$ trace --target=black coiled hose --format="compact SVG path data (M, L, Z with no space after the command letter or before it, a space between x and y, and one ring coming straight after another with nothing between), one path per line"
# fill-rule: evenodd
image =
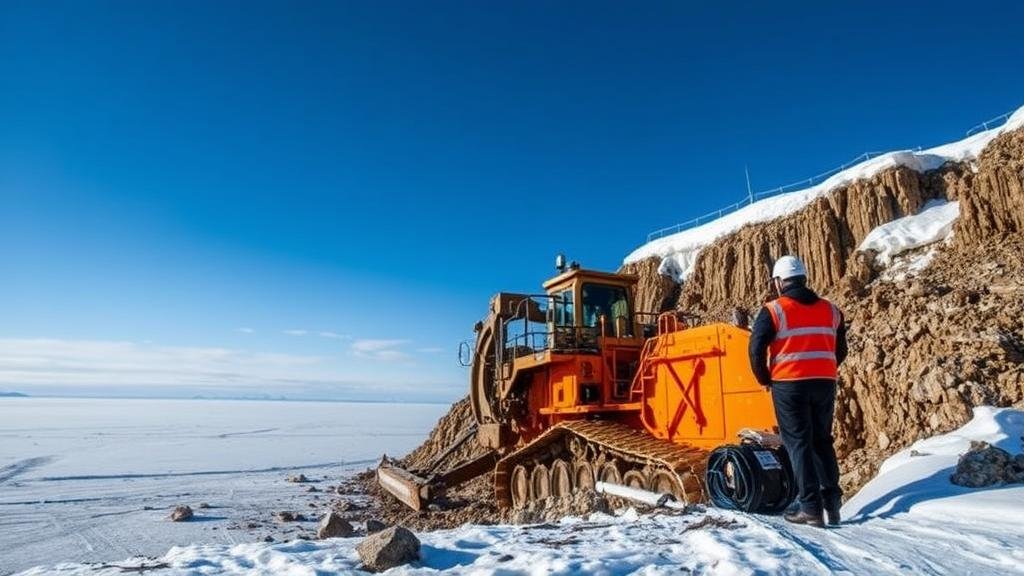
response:
M796 496L796 488L789 459L783 447L771 449L751 444L725 445L713 450L709 457L706 475L706 482L711 500L716 507L776 515L786 509Z

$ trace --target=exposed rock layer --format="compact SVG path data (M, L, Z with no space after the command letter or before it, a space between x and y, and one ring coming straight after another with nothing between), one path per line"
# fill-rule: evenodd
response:
M693 274L681 288L665 284L665 278L649 278L658 269L655 259L625 268L640 275L641 302L665 301L664 309L679 307L710 320L724 320L732 307L756 308L769 297L767 282L772 261L787 252L801 256L809 266L812 286L841 305L851 328L850 357L842 368L835 432L848 490L857 488L872 475L882 458L920 437L954 429L969 420L972 406L981 404L1008 405L1024 401L1024 207L1024 129L1000 136L985 149L974 166L950 163L925 175L900 167L838 189L795 214L774 221L747 226L700 252ZM915 212L932 197L961 201L961 216L954 230L955 242L939 249L931 265L908 281L881 281L871 255L855 252L858 245L875 226ZM678 288L679 296L674 304L669 296Z

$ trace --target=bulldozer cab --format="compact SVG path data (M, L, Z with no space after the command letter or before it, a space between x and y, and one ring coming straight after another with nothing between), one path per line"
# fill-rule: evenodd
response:
M598 337L611 338L635 338L639 332L633 309L633 293L637 279L631 275L614 274L580 269L572 269L544 283L544 287L552 303L549 326L552 336L552 347L558 349L585 349L598 347Z
M645 326L636 320L645 314L634 312L633 299L636 276L585 270L576 268L564 272L544 283L544 295L498 294L492 303L492 311L501 318L502 359L506 362L547 351L574 353L595 353L600 351L602 338L621 343L630 342L645 335Z

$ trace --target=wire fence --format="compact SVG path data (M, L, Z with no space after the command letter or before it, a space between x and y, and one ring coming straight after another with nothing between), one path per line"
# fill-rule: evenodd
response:
M654 231L648 234L647 238L648 242L652 240L673 234L721 217L764 198L809 187L822 182L828 178L859 163L880 156L884 152L865 152L849 161L829 170L805 179L781 186L758 192L753 192L743 199L737 202L681 223Z
M970 136L979 132L988 130L989 129L1000 125L1006 122L1013 113L1014 112L1008 112L1004 114L981 123L973 127L966 132L966 136Z
M752 203L764 198L810 187L820 183L832 176L857 164L884 154L886 152L865 152L855 158L834 168L811 177L796 182L762 191L750 193L742 200L708 213L674 225L656 230L647 235L647 242L683 231L722 217ZM967 136L996 127L1006 122L1013 113L1009 112L981 123L967 131ZM923 148L919 146L911 150L917 153Z

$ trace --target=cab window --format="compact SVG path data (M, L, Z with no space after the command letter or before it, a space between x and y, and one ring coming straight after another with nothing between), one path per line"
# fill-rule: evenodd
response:
M555 299L555 322L556 326L572 326L575 324L574 317L574 297L572 289L568 289L561 292Z
M630 313L626 289L619 286L585 283L582 288L582 299L584 327L600 327L600 316L605 316L609 328L613 329L618 318L624 318L628 330L632 323Z

